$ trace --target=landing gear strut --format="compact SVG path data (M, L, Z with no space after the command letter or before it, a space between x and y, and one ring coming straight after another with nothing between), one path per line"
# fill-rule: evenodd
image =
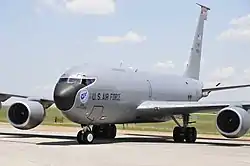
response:
M188 143L194 143L196 141L197 135L197 131L195 127L188 127L188 123L189 124L194 122L189 122L189 116L191 115L187 114L186 115L182 115L183 122L183 126L180 125L174 116L172 116L172 118L178 126L175 127L173 131L173 138L175 142L180 142L178 143L186 141Z
M77 136L77 140L79 144L88 144L92 143L95 138L103 138L112 139L116 137L116 134L117 130L115 125L114 124L110 124L106 125L106 124L104 125L93 125L92 130L89 126L81 125L81 126L83 129L78 132Z

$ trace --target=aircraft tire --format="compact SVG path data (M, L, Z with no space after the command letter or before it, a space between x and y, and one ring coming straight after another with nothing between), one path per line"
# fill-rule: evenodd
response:
M79 131L77 134L77 141L79 144L83 144L84 143L83 139L84 141L83 136L83 131Z
M185 131L185 139L187 143L194 143L196 141L197 137L197 131L195 127L187 127Z
M116 125L112 124L108 127L107 138L112 139L114 139L116 136L117 130Z
M84 140L85 143L89 144L93 142L94 138L94 136L92 132L90 131L86 131L86 133L85 131L83 135L85 136L83 136Z
M113 139L115 138L117 133L117 129L115 125L113 124L109 124L111 125L94 125L92 129L92 131L94 135L95 138L100 138Z
M94 135L95 138L102 138L103 136L103 132L101 132L101 127L98 125L94 125L92 129L92 131Z
M173 132L173 136L174 142L178 142L179 143L184 142L185 137L185 133L184 130L185 132L184 128L180 127L178 127L178 126L174 128Z
M92 129L92 131L94 135L95 138L103 139L104 138L108 138L109 129L109 125L94 125Z
M94 138L94 136L92 132L90 131L83 132L82 130L78 132L77 135L77 142L80 144L89 144L93 142Z

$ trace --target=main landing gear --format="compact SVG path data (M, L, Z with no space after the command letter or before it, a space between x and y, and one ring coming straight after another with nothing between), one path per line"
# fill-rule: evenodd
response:
M196 141L197 137L197 131L195 127L188 127L188 124L193 123L195 122L189 122L189 116L191 115L187 114L186 115L182 115L183 122L183 126L182 127L173 115L172 118L178 126L175 127L173 131L173 136L174 142L178 142L180 143L186 141L188 143L194 143Z
M81 125L83 129L78 132L77 136L77 140L79 144L91 144L95 138L100 138L113 139L117 136L116 135L117 130L115 125L114 124L110 124L106 125L106 124L104 125L93 125L91 129L88 125Z

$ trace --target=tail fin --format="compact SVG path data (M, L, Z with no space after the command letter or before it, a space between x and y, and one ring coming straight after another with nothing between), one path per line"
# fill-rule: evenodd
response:
M198 23L195 34L191 50L189 59L184 75L186 77L192 78L198 80L199 80L200 70L201 56L202 48L202 44L204 25L204 21L207 20L207 11L211 9L207 7L197 3L201 8L201 10L199 18Z

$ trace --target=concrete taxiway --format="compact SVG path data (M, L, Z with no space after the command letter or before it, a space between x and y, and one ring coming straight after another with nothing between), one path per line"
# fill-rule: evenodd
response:
M119 134L113 143L106 140L97 140L94 144L88 145L78 145L75 140L76 132L80 129L76 128L51 127L54 129L46 128L40 128L29 131L21 131L5 125L0 125L0 161L1 165L16 166L24 165L27 166L48 166L79 165L98 166L102 165L115 166L164 166L169 165L173 166L194 165L208 166L215 165L222 165L233 166L250 165L250 141L246 140L242 141L242 140L233 141L220 139L198 139L196 144L182 144L174 143L170 137L150 136L143 134Z

